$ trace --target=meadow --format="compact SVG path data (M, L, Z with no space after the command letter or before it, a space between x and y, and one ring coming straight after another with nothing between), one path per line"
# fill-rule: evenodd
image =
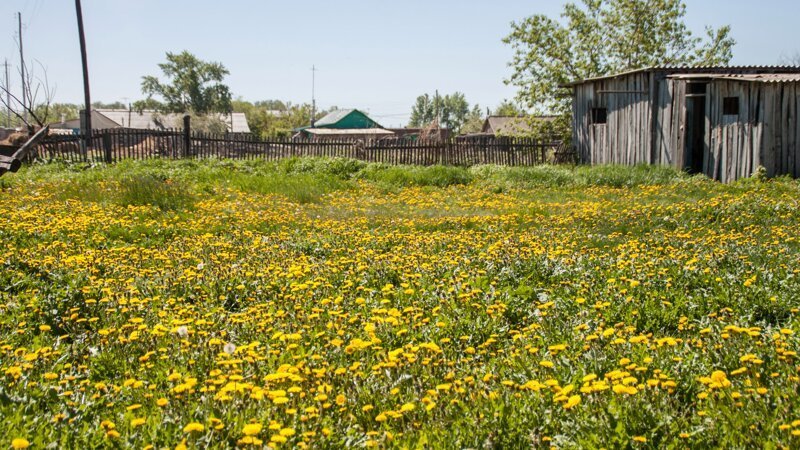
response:
M36 165L0 178L0 448L343 448L800 448L800 183L794 180L753 178L726 185L661 168L581 167L392 167L340 159L292 159L276 163L224 161L139 161L106 166Z

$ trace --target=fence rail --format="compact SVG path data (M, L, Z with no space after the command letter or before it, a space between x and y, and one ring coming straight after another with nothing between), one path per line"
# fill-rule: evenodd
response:
M511 137L462 137L449 141L433 140L383 139L375 140L301 140L285 138L258 139L251 134L214 134L180 129L152 130L117 128L93 132L91 146L86 146L82 135L49 136L31 156L37 158L75 162L115 162L123 159L182 158L218 158L274 160L291 157L343 157L390 164L432 165L437 164L467 166L481 164L494 164L514 166L530 166L550 162L559 149L560 142Z

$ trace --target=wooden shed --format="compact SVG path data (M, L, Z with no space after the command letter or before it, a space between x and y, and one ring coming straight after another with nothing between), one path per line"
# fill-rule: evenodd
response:
M703 173L712 178L725 182L749 176L761 165L769 176L784 175L800 176L800 67L723 67L703 68L653 67L609 76L577 81L566 86L573 90L573 143L581 161L590 164L667 164L693 173Z

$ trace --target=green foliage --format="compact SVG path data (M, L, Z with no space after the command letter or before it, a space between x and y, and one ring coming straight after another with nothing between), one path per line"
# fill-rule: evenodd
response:
M493 115L500 116L516 117L526 115L522 108L516 103L505 98L492 112Z
M128 105L122 102L118 101L107 103L99 101L92 102L92 109L128 109Z
M201 115L214 112L221 113L228 113L231 108L231 96L229 88L223 82L224 77L230 73L221 63L203 61L187 51L177 54L166 52L167 62L158 65L164 75L168 81L163 82L156 76L143 76L142 91L147 97L148 104L144 102L137 102L137 109L148 109L144 106L157 106L157 110L169 113L193 112ZM155 96L162 99L159 104L152 103Z
M489 165L473 166L469 169L472 175L480 182L497 189L520 188L527 188L539 186L596 186L629 187L648 185L662 185L685 181L691 179L683 172L677 171L672 168L663 166L639 165L633 167L612 165L567 167L546 165L530 167L513 167Z
M97 173L86 176L72 178L71 181L62 185L58 195L62 199L73 199L98 203L109 203L124 206L154 206L163 211L191 209L194 202L194 196L188 192L188 188L177 180L169 178L163 174L148 173L140 169L131 174L120 176L116 175Z
M232 108L234 112L241 112L246 114L248 125L252 133L263 138L276 137L288 137L292 135L294 130L301 127L310 125L312 109L311 104L302 104L298 105L278 100L257 101L253 103L240 99L232 101ZM317 118L324 116L328 111L319 109L316 113Z
M463 93L456 92L450 95L443 96L424 94L418 97L413 105L409 123L409 127L425 127L432 123L439 117L439 125L452 130L455 134L479 131L480 126L475 127L482 119L479 105L474 105L471 109Z
M716 30L707 27L705 39L694 36L688 29L684 21L686 8L682 0L582 0L581 4L569 3L565 5L560 20L541 15L533 15L519 22L512 23L511 32L504 40L515 52L510 65L514 71L506 82L519 88L517 99L528 107L538 111L569 115L570 97L559 94L559 86L572 81L656 65L672 65L693 64L716 65L727 63L731 58L734 41L730 36L730 26L724 26Z
M467 185L474 179L468 169L459 167L437 166L422 167L418 166L390 166L379 164L370 164L361 172L357 176L374 182L384 187L399 188L411 186L426 186L445 187L455 185Z

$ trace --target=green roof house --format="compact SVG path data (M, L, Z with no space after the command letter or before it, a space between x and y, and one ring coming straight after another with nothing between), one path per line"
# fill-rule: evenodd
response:
M391 136L395 133L384 128L364 113L356 109L345 109L341 110L334 110L315 122L313 127L303 127L298 129L298 137L317 139L377 139Z

